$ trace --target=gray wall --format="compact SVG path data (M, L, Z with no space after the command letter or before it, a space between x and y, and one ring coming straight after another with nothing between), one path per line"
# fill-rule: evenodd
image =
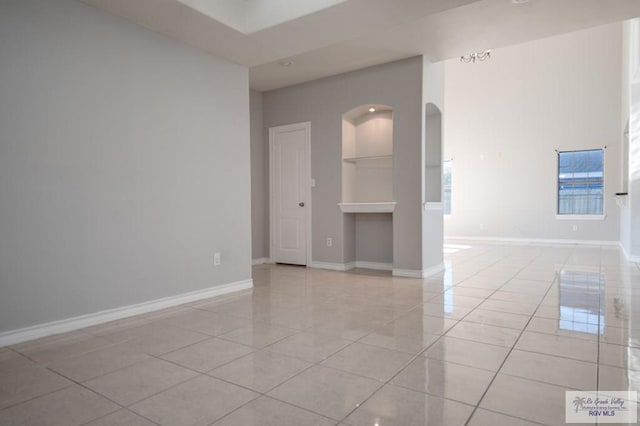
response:
M375 214L373 213L367 213L363 214L355 214L355 257L356 261L361 261L379 263L393 263L393 229L392 214L386 213Z
M267 258L269 254L268 240L266 238L269 227L268 218L268 188L269 184L268 167L268 142L263 137L263 122L262 93L254 90L250 90L251 164L251 191L252 259L259 259Z
M0 10L0 331L6 331L251 278L249 122L248 70L234 65L73 0L2 0ZM222 252L222 265L213 268L213 252Z
M311 173L316 182L316 187L312 189L312 230L313 236L312 255L314 261L337 263L352 261L353 247L345 251L343 233L343 215L336 204L341 201L342 143L342 114L359 105L377 103L392 106L394 114L394 168L393 177L394 199L397 203L394 213L393 238L394 267L401 269L422 270L421 245L421 137L422 57L416 57L405 60L369 68L307 83L263 93L264 128L306 121L311 121ZM333 247L327 247L325 243L327 237L333 237Z
M473 64L452 60L446 62L444 133L446 158L452 158L452 215L445 220L445 236L458 236L561 240L620 241L620 211L612 195L620 190L621 148L621 24L618 23L494 50L490 60ZM556 149L562 151L600 148L607 146L605 157L605 220L569 220L556 218L557 181L557 160Z

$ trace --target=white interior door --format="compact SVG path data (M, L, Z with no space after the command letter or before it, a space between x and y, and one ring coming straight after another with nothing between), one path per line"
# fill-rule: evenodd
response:
M269 130L270 155L271 253L271 260L278 263L284 263L300 265L306 265L308 253L308 226L310 222L309 172L309 149L310 123L300 123L291 125L274 127Z

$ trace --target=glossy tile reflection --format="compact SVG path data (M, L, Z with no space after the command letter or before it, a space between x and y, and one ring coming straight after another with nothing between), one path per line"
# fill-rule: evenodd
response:
M559 312L558 327L563 330L594 334L602 333L605 326L605 318L604 313L606 304L600 302L604 299L604 287L603 278L600 273L563 270L559 276Z
M254 289L197 302L0 349L0 424L97 424L324 425L564 425L564 392L568 390L640 390L640 266L627 262L616 247L482 244L455 241L445 244L446 269L442 274L421 279L401 278L360 269L348 273L281 265L260 265L253 268Z

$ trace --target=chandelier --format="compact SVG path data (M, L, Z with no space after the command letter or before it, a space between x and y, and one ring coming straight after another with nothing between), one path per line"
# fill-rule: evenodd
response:
M460 57L460 61L465 63L469 63L471 62L475 63L477 60L480 61L484 61L490 58L491 54L491 50L487 50L485 51L472 53L469 55L464 55Z

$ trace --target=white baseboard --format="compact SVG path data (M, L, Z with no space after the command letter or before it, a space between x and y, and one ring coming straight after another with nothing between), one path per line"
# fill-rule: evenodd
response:
M217 286L145 302L106 310L79 316L0 333L0 347L61 333L67 332L90 326L162 309L221 295L252 288L254 283L251 279Z
M379 270L392 270L394 266L390 263L374 262L361 261L357 261L344 263L340 263L320 262L314 261L308 266L312 268L332 270L339 271L346 271L350 270L354 268L361 268Z
M382 270L389 271L393 270L393 264L391 263L374 262L362 261L355 261L355 267L357 268L361 268L377 270Z
M264 257L262 258L260 258L252 259L252 265L259 265L267 263L270 263L268 258Z
M415 270L401 269L393 268L393 276L401 277L414 278L422 278L430 276L442 272L445 268L443 263L423 270Z
M619 242L619 246L625 257L628 261L636 263L640 263L640 256L634 256L630 255L627 251L622 243L623 242Z
M432 267L425 269L422 272L422 278L427 277L438 274L444 271L445 267L444 263L440 263L440 264L432 266Z
M619 241L603 240L581 240L559 239L516 238L492 237L452 236L444 236L445 243L449 240L474 241L492 243L515 244L558 244L581 245L585 245L614 246L619 245Z
M313 262L308 266L312 268L323 269L338 271L347 271L356 267L361 268L380 270L391 270L393 276L415 278L421 278L441 272L444 268L444 264L424 270L410 270L393 268L391 263L372 262L360 261L354 261L356 262L340 263L318 262Z
M355 262L342 263L338 263L322 262L314 261L310 263L309 267L319 269L323 269L339 271L346 271L355 268Z
M422 278L422 270L413 270L403 269L393 268L392 273L393 276L411 278Z

